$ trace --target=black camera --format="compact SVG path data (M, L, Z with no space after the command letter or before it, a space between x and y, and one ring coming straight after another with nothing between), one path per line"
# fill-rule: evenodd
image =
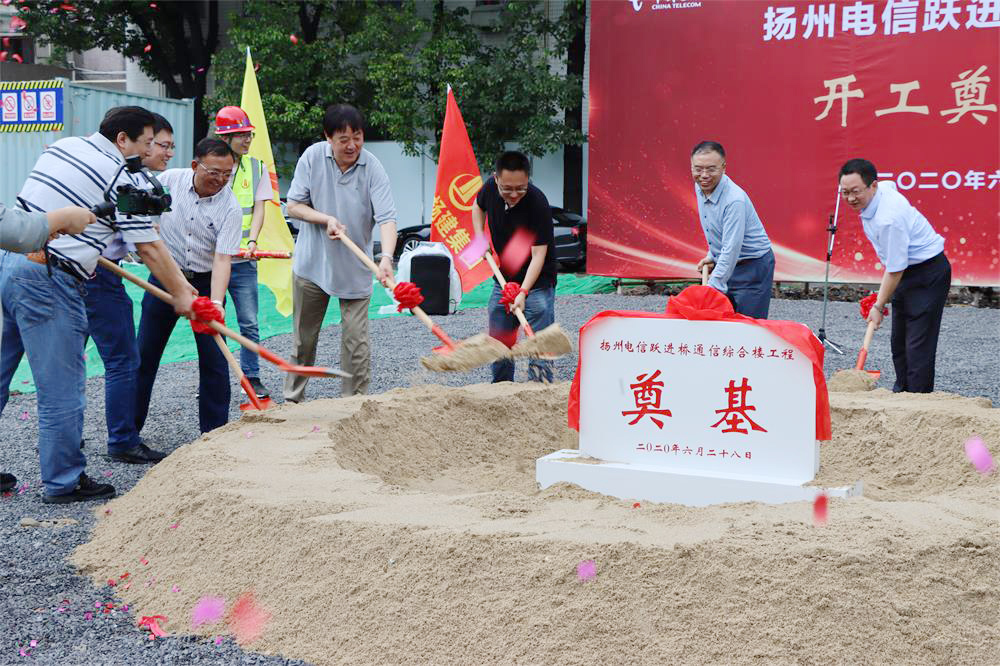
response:
M122 171L127 169L130 173L139 173L153 186L153 190L144 190L130 184L119 185L116 189L117 195L117 205L110 197L110 186L105 192L105 201L95 206L92 210L98 217L111 217L116 210L127 215L159 215L170 210L172 199L168 189L161 184L152 173L143 167L139 156L134 156L127 158L111 182L115 182Z

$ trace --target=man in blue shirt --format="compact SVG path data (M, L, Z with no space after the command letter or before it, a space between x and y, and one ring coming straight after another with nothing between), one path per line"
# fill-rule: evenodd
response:
M943 251L945 239L936 233L926 218L899 193L890 181L879 186L876 167L869 160L854 158L845 163L839 173L841 194L852 208L860 214L864 232L871 243L885 271L881 281L877 297L868 318L877 328L883 321L882 308L891 301L892 307L891 349L896 376L893 392L932 392L934 387L935 357L941 322L951 282L951 266Z
M768 237L748 195L725 174L726 162L724 147L716 141L701 141L692 150L691 163L700 220L709 249L708 254L696 264L699 272L707 265L711 273L708 284L727 295L737 313L760 319L767 318L772 289L775 260Z

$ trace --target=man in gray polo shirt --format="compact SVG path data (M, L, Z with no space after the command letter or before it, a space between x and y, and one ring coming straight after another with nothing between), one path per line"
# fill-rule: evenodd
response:
M341 368L353 376L342 381L342 396L367 393L370 381L370 348L368 332L368 311L372 290L372 273L339 239L343 233L361 248L370 248L374 226L379 225L382 251L377 278L384 284L393 277L392 262L396 239L396 213L386 172L374 155L364 149L363 118L358 110L348 105L332 105L326 111L323 121L324 141L313 144L299 158L288 194L288 216L304 221L296 241L293 262L293 364L314 365L319 332L331 296L338 298L341 312ZM284 397L287 402L302 402L308 378L290 374L285 379Z

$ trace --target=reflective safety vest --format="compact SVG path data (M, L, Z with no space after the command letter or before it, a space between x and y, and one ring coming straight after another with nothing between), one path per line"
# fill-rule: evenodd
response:
M252 222L252 217L254 205L254 197L261 178L265 177L264 170L264 165L261 161L249 156L243 156L238 167L233 176L231 186L242 211L242 229L241 248L246 248L248 244Z

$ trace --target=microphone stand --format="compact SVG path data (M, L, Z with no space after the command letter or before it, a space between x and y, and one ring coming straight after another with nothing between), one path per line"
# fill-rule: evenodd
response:
M827 338L825 329L827 310L829 283L829 276L838 218L839 214L840 192L840 187L838 181L835 204L835 212L829 218L829 223L827 230L829 235L826 259L826 263L823 296L822 318L820 327L818 330L818 338L824 346L828 347L834 352L840 355L844 355L844 351L835 343Z

